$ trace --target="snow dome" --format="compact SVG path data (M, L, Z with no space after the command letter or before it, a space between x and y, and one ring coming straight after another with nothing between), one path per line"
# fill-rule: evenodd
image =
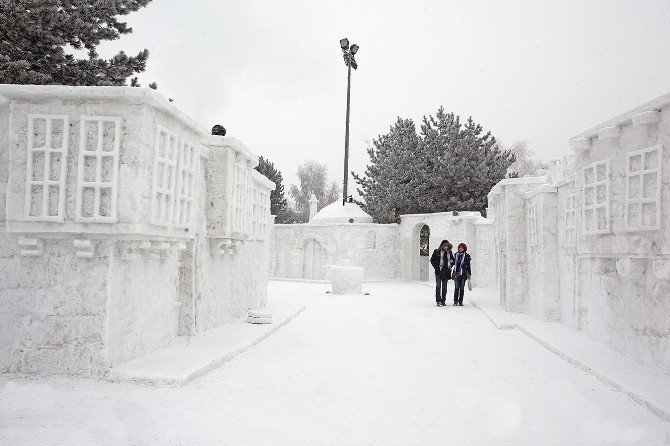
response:
M372 223L373 219L370 215L363 211L359 206L354 203L347 203L343 205L338 201L337 201L320 210L310 221L310 223Z

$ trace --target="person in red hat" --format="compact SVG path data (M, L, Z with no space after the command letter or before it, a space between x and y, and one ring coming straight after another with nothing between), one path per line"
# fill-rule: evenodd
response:
M453 268L452 277L455 283L454 298L453 306L463 306L463 299L466 281L471 278L471 258L467 251L467 245L461 242L458 246L458 251L455 256L454 266Z

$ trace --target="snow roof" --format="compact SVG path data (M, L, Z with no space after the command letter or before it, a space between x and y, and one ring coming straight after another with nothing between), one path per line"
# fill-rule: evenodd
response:
M570 141L584 138L586 139L595 137L598 135L598 131L606 127L617 126L631 123L633 116L648 111L659 111L670 104L670 92L655 99L645 103L628 111L608 120L589 129L584 131L570 139Z
M52 85L24 85L0 84L0 103L5 103L13 99L19 99L37 101L48 99L69 100L92 100L115 101L136 104L147 104L179 119L183 124L204 135L208 135L209 131L160 93L150 88L123 86L74 86Z
M370 215L363 211L359 206L354 203L347 203L343 205L339 200L321 209L310 221L310 223L372 223L373 219Z

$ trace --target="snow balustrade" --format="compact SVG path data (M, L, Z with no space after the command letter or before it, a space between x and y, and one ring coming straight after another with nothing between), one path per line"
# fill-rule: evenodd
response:
M559 322L582 331L637 361L670 372L670 205L670 93L576 135L570 142L574 153L552 161L548 170L540 176L500 181L489 194L490 216L494 219L498 283L502 305L509 311L529 313L543 320Z
M268 242L271 223L269 195L275 184L254 170L259 159L235 138L208 135L208 131L154 90L124 87L0 86L0 312L0 372L102 375L115 365L175 343L180 336L194 334L243 317L251 306L266 303Z

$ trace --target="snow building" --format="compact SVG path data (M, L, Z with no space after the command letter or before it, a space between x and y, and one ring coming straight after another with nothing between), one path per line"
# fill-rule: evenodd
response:
M525 312L543 320L559 322L579 330L637 361L670 372L670 205L670 93L582 132L570 140L573 153L552 161L548 173L535 177L502 180L489 193L490 216L494 221L494 247L501 303L508 311Z
M265 302L267 278L268 238L271 227L269 194L275 184L254 170L259 159L234 137L209 136L209 132L154 90L128 87L80 87L0 85L0 309L0 372L102 375L114 366L177 342L181 336L204 331L241 317L257 300Z
M272 276L280 278L319 280L327 280L330 266L341 265L347 259L352 266L363 267L365 280L410 280L433 281L432 268L429 263L430 255L443 239L447 239L456 246L465 241L473 258L473 271L479 286L491 286L495 284L492 256L490 250L480 248L489 245L493 229L492 222L482 217L479 212L448 212L429 214L402 215L400 224L378 224L356 204L336 202L326 206L316 213L316 203L312 201L313 206L309 222L304 224L275 224L273 233ZM422 228L429 236L422 247L421 233Z

